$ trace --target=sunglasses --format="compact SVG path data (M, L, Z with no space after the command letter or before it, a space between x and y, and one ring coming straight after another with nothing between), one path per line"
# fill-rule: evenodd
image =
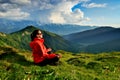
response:
M42 33L37 33L37 35L42 35Z

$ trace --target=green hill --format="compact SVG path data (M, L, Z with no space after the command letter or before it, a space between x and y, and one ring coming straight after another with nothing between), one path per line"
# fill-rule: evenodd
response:
M39 29L33 26L27 26L27 27L23 29L9 34L1 33L0 36L0 44L3 46L8 46L6 45L11 46L18 49L25 50L30 50L29 44L31 40L30 37L30 35L34 30ZM45 46L50 47L55 51L58 50L63 50L70 51L68 50L72 51L71 48L71 47L68 41L64 39L60 36L58 35L47 31L41 30L43 33L44 39L45 37L45 42L47 45Z
M68 52L62 51L58 51L55 53L60 53L62 56L59 65L55 66L49 65L41 67L41 66L34 65L33 62L31 55L31 52L28 51L22 52L20 50L10 47L0 47L0 80L119 80L120 78L120 52L112 52L108 54L108 53L93 54L85 53L75 54Z

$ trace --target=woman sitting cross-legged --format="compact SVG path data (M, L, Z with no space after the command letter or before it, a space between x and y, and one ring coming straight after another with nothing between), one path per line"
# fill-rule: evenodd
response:
M59 61L59 60L61 56L59 54L51 53L49 54L47 53L53 50L50 48L46 48L45 44L44 46L44 41L42 32L40 30L36 30L34 31L33 31L31 35L31 39L30 46L32 50L33 59L35 64L42 66L49 64L52 64L53 62L53 64Z

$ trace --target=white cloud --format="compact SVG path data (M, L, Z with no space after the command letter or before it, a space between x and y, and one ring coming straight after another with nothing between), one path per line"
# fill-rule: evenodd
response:
M33 0L32 3L32 7L34 7L40 10L51 9L54 5L49 2L52 0Z
M10 2L17 4L24 5L31 4L31 0L10 0Z
M106 3L102 4L91 3L89 4L85 3L87 4L83 4L82 6L88 8L93 8L98 7L96 8L106 7L107 4Z
M23 11L21 7L20 8L17 4L9 3L5 3L7 2L3 3L0 3L0 18L3 18L15 20L22 20L28 18L30 15L30 13ZM20 2L20 0L12 0L15 1L19 1L17 2L24 3L22 1ZM26 4L28 0L25 0L24 4L25 2Z
M24 12L22 12L21 9L17 8L18 9L11 9L5 12L0 12L0 18L5 18L15 20L21 20L26 18L31 14Z
M54 12L52 13L51 14L51 15L49 19L50 21L48 22L53 23L65 23L66 21L65 22L64 17L61 16L61 13L57 13L56 11L56 13Z
M66 2L59 3L59 4L55 6L53 10L52 10L50 14L51 14L49 18L50 22L55 23L67 23L68 24L79 23L79 24L83 22L84 21L88 20L89 19L84 17L84 11L83 13L80 9L76 9L73 11L70 9L76 4L78 3L76 2L74 3L70 1L66 1Z
M30 16L32 20L33 19L40 20L40 22L53 23L80 23L89 19L84 17L84 12L79 9L75 9L73 12L71 9L72 7L80 2L86 2L90 0L8 0L8 2L6 1L3 3L1 3L0 8L0 18L5 18L9 19L20 20L28 18L30 19ZM29 15L31 14L37 14L35 15ZM41 17L40 18L40 19L37 18Z
M91 0L30 0L33 2L31 2L33 7L39 8L40 10L51 9L55 9L55 6L57 9L56 5L57 6L60 4L64 4L65 3L66 5L66 2L70 2L74 5L72 7L76 4L80 2L87 2ZM68 4L68 6L69 6L69 5ZM61 5L61 7L62 7L62 6Z
M43 2L37 5L41 5L39 8L40 10L45 9L50 9L54 6L51 4L43 3Z
M6 11L10 9L16 8L16 5L12 5L8 3L3 3L5 4L0 4L0 11L3 11L1 10Z

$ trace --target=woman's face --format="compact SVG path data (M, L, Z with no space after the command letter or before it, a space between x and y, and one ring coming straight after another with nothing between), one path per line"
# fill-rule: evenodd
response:
M40 39L43 38L43 35L41 31L38 31L38 34L36 34L36 37Z

